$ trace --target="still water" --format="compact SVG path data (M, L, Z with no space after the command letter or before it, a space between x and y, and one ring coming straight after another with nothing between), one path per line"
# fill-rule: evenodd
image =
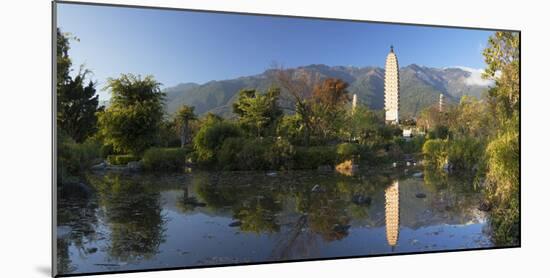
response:
M114 173L89 174L82 184L59 193L57 237L58 251L58 269L60 273L74 273L116 271L149 268L182 267L320 258L492 247L487 221L489 216L478 209L482 193L473 187L471 181L450 177L441 173L419 172L414 175L404 175L395 173L373 174L366 171L353 176L314 171L294 171L290 172L203 172L155 175Z

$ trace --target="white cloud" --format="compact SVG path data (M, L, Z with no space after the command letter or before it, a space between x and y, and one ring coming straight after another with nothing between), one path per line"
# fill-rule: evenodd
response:
M483 79L482 77L483 69L478 69L467 67L461 66L457 66L454 68L458 68L471 73L469 77L465 79L465 83L468 85L489 86L493 85L494 81L493 80Z

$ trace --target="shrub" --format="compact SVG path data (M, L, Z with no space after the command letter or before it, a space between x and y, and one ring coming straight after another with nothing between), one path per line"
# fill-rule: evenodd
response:
M394 141L394 143L399 145L402 151L407 154L411 154L418 153L422 152L422 148L425 142L425 138L422 136L415 136L408 140L407 140L401 137L397 137Z
M129 154L126 154L122 155L111 155L107 156L107 162L112 165L125 165L133 161L137 161L140 159L139 158L133 155Z
M186 154L186 150L181 148L149 148L144 154L142 160L144 169L149 170L177 170L182 168L185 164Z
M437 139L430 139L425 142L422 149L423 155L424 155L425 163L429 166L436 168L443 168L447 161L447 143L445 140Z
M487 161L487 182L489 186L486 194L495 207L491 213L491 224L494 235L494 241L499 244L519 244L519 236L520 216L519 212L520 202L519 198L520 188L520 167L519 120L516 116L512 122L505 126L505 131L500 134L489 143L486 149Z
M428 138L433 139L447 139L447 138L449 135L449 131L448 127L440 125L438 125L428 132Z
M482 161L484 153L483 144L478 140L474 138L466 137L468 138L459 139L450 141L450 145L448 149L448 156L449 162L454 168L464 170L472 170Z
M193 141L199 162L211 162L216 157L216 153L221 147L225 139L233 137L240 137L242 133L241 129L236 124L220 121L208 121L201 127Z
M57 162L58 176L61 182L70 176L78 175L100 160L100 150L101 146L99 142L91 138L88 139L82 143L77 143L62 131L59 131L58 136Z
M336 150L333 146L318 146L314 147L304 147L296 148L296 152L294 162L295 169L315 169L322 165L334 165L337 157Z
M357 144L349 143L340 143L336 148L337 158L339 162L345 161L348 160L352 160L357 156L358 156L360 152L360 148Z
M288 170L294 168L294 157L296 152L295 148L288 140L283 138L279 138L269 146L267 150L264 154L266 162L270 165L270 169L275 169Z
M270 169L270 165L266 159L266 154L270 144L264 140L258 139L251 139L243 141L243 147L237 155L239 165L239 169L244 170L266 170Z
M218 158L218 164L222 169L227 170L239 170L239 160L238 155L242 148L244 139L240 138L227 138L223 143L218 153L217 160Z

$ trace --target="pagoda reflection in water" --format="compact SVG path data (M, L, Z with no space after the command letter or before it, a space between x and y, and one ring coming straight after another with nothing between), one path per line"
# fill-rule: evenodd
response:
M398 240L399 234L399 185L398 181L394 181L385 191L385 212L386 234L387 242L393 249L396 245Z

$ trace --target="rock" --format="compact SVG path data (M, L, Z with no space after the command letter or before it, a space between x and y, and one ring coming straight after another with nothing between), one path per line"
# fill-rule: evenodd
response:
M316 186L315 184L311 190L311 192L322 192L322 190L320 186L321 185L316 184Z
M68 183L64 183L59 187L60 193L60 195L67 199L75 198L78 199L85 199L90 198L94 191L91 187L84 183L80 182L66 182Z
M423 173L422 172L418 172L416 173L415 174L414 172L413 177L418 178L422 178L423 177Z
M231 223L228 225L231 227L238 227L242 225L242 222L240 221L236 221Z
M335 224L333 227L333 231L339 233L343 233L348 231L351 226L352 225L345 225L339 224Z
M394 161L392 165L394 169L395 168L397 167L397 163L395 162Z
M329 165L322 165L318 166L317 170L319 171L328 172L332 171L332 167Z
M100 163L95 165L94 165L90 168L91 170L98 171L105 170L107 167L107 163L103 162Z
M277 176L277 173L275 172L269 172L265 174L268 176L273 177Z
M142 163L139 161L131 161L133 162L129 162L127 165L128 170L132 172L137 172L141 170L142 168Z
M354 204L361 205L370 205L371 201L372 201L371 198L363 195L357 194L356 194L352 196L352 201Z
M187 197L183 202L184 204L189 205L195 207L204 207L207 205L204 203L200 202L194 197Z
M422 193L417 193L415 196L418 198L426 198L426 194Z
M411 166L411 162L409 161L407 161L406 164L407 168L409 166Z
M478 210L486 212L490 211L492 207L490 203L486 201L484 201L480 203L478 207Z

